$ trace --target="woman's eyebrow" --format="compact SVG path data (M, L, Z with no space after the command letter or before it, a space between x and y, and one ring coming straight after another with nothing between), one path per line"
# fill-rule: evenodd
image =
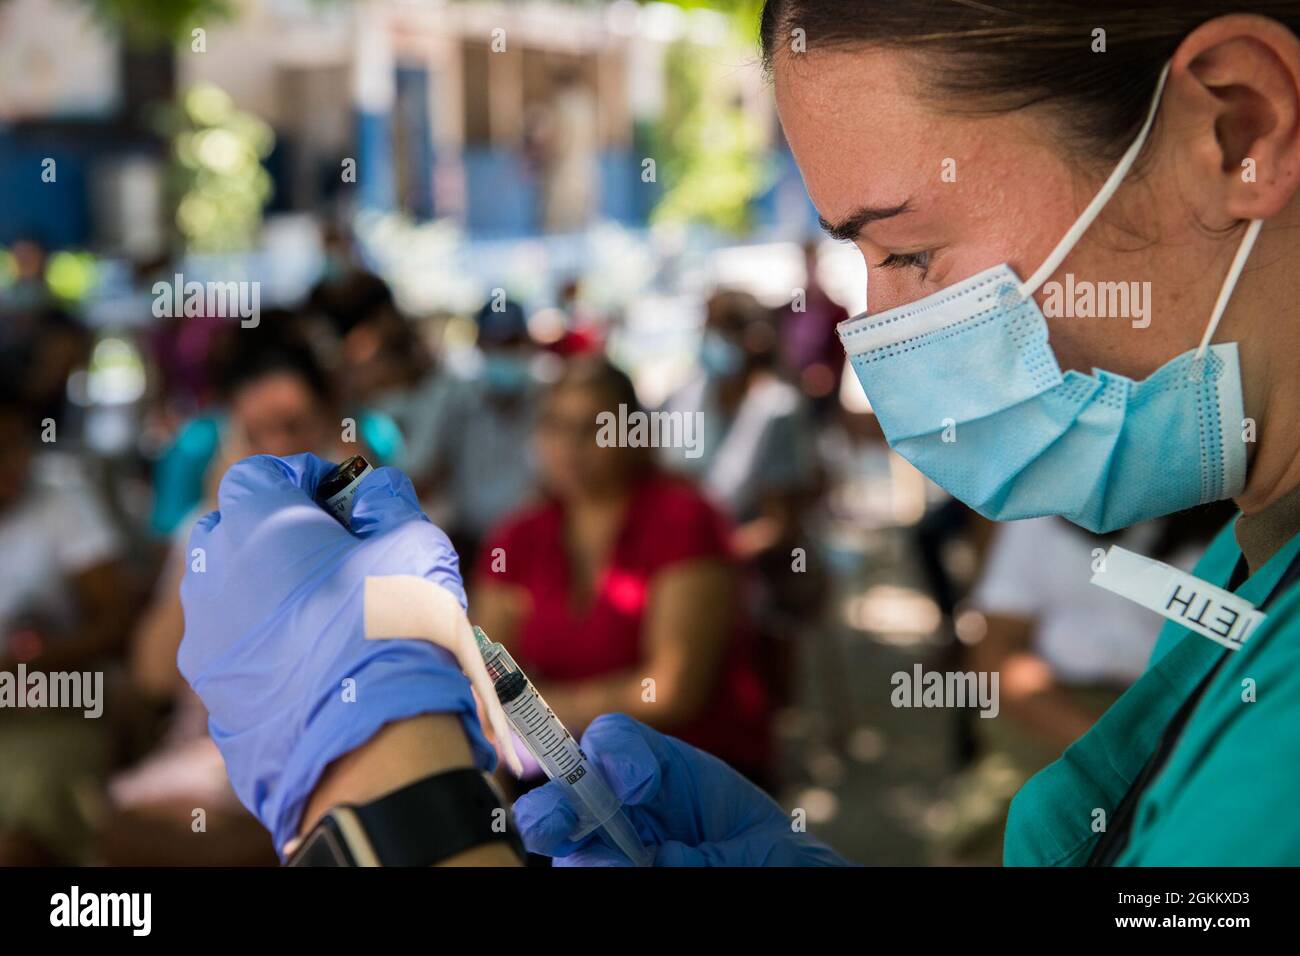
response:
M910 211L910 200L906 200L902 203L892 207L862 207L846 218L837 223L832 223L819 215L819 221L821 228L834 239L844 241L853 241L857 239L864 227L873 222L903 214Z

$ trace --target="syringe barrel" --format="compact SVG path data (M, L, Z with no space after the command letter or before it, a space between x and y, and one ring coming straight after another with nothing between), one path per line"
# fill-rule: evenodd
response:
M620 802L560 720L555 715L503 646L493 643L483 659L503 708L512 726L548 776L569 791L572 797L571 803L579 813L578 825L569 838L577 840L602 827L613 843L639 865L646 865L649 855L624 814Z

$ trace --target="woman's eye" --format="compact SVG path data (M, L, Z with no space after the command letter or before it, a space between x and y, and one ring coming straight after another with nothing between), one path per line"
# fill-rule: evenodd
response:
M887 268L891 269L904 268L914 268L921 272L922 278L926 273L930 264L931 254L930 250L921 252L901 254L892 253L888 255L881 262L877 263L877 268Z

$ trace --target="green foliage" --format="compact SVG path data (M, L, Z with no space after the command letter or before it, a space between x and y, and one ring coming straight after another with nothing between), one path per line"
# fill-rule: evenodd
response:
M666 65L668 96L665 111L654 133L654 146L666 191L651 216L654 222L702 223L727 232L742 233L750 226L752 201L766 185L765 144L759 122L730 97L716 61L689 42L678 42L668 51Z
M663 0L684 9L705 9L724 14L728 17L741 42L752 44L757 44L758 24L764 0ZM643 0L643 2L659 2L659 0Z
M86 252L78 252L63 250L53 253L49 258L45 273L45 281L51 293L62 302L70 304L80 302L90 293L94 286L97 276L97 261L94 255Z
M188 39L191 28L211 25L216 22L228 19L236 12L233 0L82 0L108 29L120 29L129 42L145 45Z
M170 178L176 202L175 225L187 248L197 252L230 252L250 248L261 224L262 209L271 195L271 179L261 163L274 144L274 135L269 126L255 116L238 110L225 92L212 84L200 84L182 94L179 105L170 109L164 119L164 132L171 136L173 161Z

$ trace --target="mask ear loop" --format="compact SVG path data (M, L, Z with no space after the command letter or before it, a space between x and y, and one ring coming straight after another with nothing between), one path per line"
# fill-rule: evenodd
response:
M1058 268L1113 196L1136 161L1150 133L1170 70L1168 61L1162 69L1145 119L1137 135L1092 200L1050 254L1030 278L1020 284L1018 291L1022 299L1028 299ZM1200 365L1260 232L1264 220L1251 220L1241 242L1218 296L1210 319L1194 357L1194 368Z
M1264 220L1256 219L1251 221L1242 240L1239 245L1228 273L1220 290L1213 312L1193 361L1198 363L1203 357L1215 332L1260 232Z
M1145 119L1137 135L1099 191L1043 263L1029 279L1021 283L1019 290L1021 297L1027 300L1052 275L1091 225L1117 190L1135 162L1151 130L1170 68L1168 61L1162 69Z

